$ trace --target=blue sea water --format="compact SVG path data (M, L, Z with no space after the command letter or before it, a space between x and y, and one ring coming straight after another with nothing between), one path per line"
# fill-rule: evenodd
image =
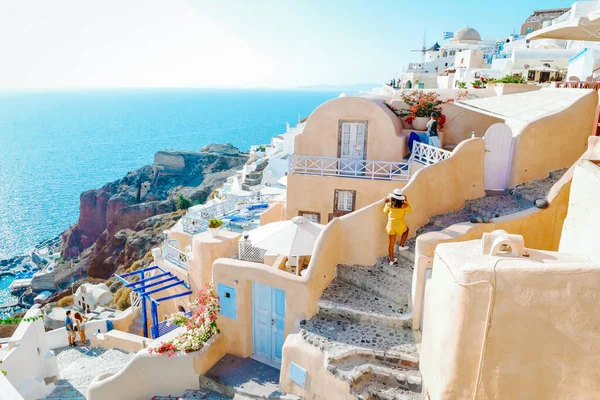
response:
M271 137L285 131L285 123L296 124L298 116L307 117L319 104L339 94L330 92L255 90L179 89L123 90L16 92L0 93L0 260L24 253L41 241L52 238L77 221L79 212L79 195L85 190L100 187L106 183L120 178L130 171L152 162L154 153L160 150L197 150L209 143L231 143L243 150L248 150L251 144L267 143Z

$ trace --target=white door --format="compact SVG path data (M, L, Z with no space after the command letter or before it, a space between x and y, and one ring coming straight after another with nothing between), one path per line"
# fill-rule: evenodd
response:
M489 128L484 136L486 152L485 156L484 185L486 190L503 190L508 188L508 181L510 173L510 167L513 143L513 137L511 129L508 125L501 123L496 123Z
M340 155L341 160L339 170L349 173L360 171L363 169L360 160L364 160L365 140L365 123L342 123L342 127Z
M280 368L282 357L282 349L285 338L284 333L285 305L285 293L283 290L253 282L253 335L254 351L253 358L272 366Z

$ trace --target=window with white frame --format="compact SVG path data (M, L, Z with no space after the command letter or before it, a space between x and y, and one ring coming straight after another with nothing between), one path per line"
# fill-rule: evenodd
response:
M307 221L315 223L320 223L320 213L308 211L299 211L299 216L300 216L304 217Z
M347 190L335 190L335 211L342 212L349 212L354 211L355 197L355 191Z

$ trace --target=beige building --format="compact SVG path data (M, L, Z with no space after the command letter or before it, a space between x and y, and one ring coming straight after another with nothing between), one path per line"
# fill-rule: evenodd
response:
M403 130L403 122L380 100L374 100L361 97L341 97L329 101L316 108L308 119L304 131L295 138L295 153L290 158L290 171L288 176L286 218L302 215L314 221L325 224L335 217L341 216L363 207L383 197L396 188L403 187L409 177L409 167L404 158L408 152L407 143L407 135Z

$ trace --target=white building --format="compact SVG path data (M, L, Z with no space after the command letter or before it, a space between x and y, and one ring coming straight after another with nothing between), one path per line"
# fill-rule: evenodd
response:
M113 296L106 284L99 284L95 285L88 283L83 283L77 290L73 297L73 306L78 309L86 313L90 312L100 306L104 307L110 305L113 299Z

